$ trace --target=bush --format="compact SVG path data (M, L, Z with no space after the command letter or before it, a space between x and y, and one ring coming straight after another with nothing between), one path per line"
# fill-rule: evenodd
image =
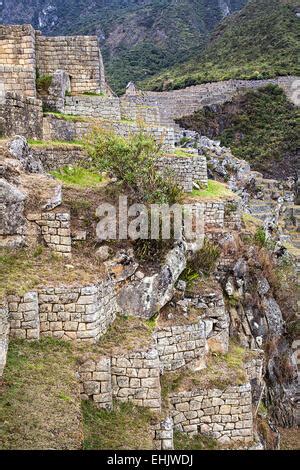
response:
M36 82L36 86L38 91L41 92L45 92L47 93L52 83L52 76L47 74L46 75L38 76L37 75Z
M195 253L189 261L187 267L182 275L182 279L186 280L187 282L191 282L195 280L199 277L199 273L201 273L208 276L212 273L220 256L221 252L220 248L218 246L206 239L202 248Z
M106 171L111 173L123 183L124 189L128 189L136 202L152 204L157 203L167 203L172 204L179 201L181 196L181 191L170 177L163 176L157 172L155 165L155 160L160 154L160 146L156 143L152 137L142 132L132 135L127 138L116 135L114 132L101 129L96 129L86 138L86 146L96 168L102 171Z

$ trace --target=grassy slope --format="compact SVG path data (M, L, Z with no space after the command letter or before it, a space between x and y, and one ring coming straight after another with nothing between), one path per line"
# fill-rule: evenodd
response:
M300 146L299 135L299 127L300 115L299 110L290 103L281 89L276 86L269 85L256 91L249 91L234 98L230 103L226 103L215 110L208 108L199 111L189 117L183 118L180 122L182 126L199 131L201 134L220 139L223 146L231 147L234 156L249 161L253 169L263 172L265 176L283 178L294 175L297 162L297 150Z
M180 88L194 84L236 78L248 79L253 78L264 78L292 74L300 74L299 59L300 19L296 17L294 7L300 3L296 0L251 0L247 6L239 12L224 20L213 34L204 54L195 55L185 63L140 84L145 88L158 90Z
M75 358L70 344L48 339L44 339L39 342L13 341L9 345L8 361L4 372L3 381L0 385L0 449L77 449L81 447L82 433L79 386L75 373Z

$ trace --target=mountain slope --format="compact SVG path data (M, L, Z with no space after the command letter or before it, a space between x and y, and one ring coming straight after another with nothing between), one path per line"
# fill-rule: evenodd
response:
M144 87L158 90L180 88L194 84L233 78L266 78L280 75L299 74L300 17L296 14L299 9L299 0L251 0L242 10L227 18L215 29L203 55L201 50L183 64L144 82Z
M110 85L118 92L121 92L129 81L142 80L164 69L187 60L203 50L211 32L224 17L246 5L247 0L112 0L41 0L29 0L25 3L21 0L2 0L0 7L0 23L30 23L45 34L55 35L72 34L95 34L99 36Z

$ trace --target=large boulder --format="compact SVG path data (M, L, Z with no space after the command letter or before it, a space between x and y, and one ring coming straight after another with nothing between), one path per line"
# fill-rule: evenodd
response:
M176 283L180 275L186 267L186 244L180 241L175 248L169 252L165 260L164 264L159 271L152 276L148 276L139 281L124 286L121 290L118 297L118 303L120 308L124 315L130 315L149 319L159 312L172 298L174 293Z
M8 182L4 179L0 179L0 235L20 235L24 233L25 222L24 211L24 203L26 198L26 194L21 191L16 187Z
M14 158L21 162L23 169L28 172L33 173L43 173L43 167L41 161L36 157L32 155L26 139L22 136L15 136L7 145L8 150L12 158Z

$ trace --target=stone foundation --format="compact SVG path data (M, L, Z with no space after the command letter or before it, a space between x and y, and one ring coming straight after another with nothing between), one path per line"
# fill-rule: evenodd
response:
M251 385L249 383L239 386L230 386L223 390L212 388L208 389L174 393L170 395L171 409L171 415L174 421L175 429L193 435L200 433L210 436L218 440L219 444L230 444L234 442L239 442L245 444L249 444L254 440L253 431L252 398L251 393Z

